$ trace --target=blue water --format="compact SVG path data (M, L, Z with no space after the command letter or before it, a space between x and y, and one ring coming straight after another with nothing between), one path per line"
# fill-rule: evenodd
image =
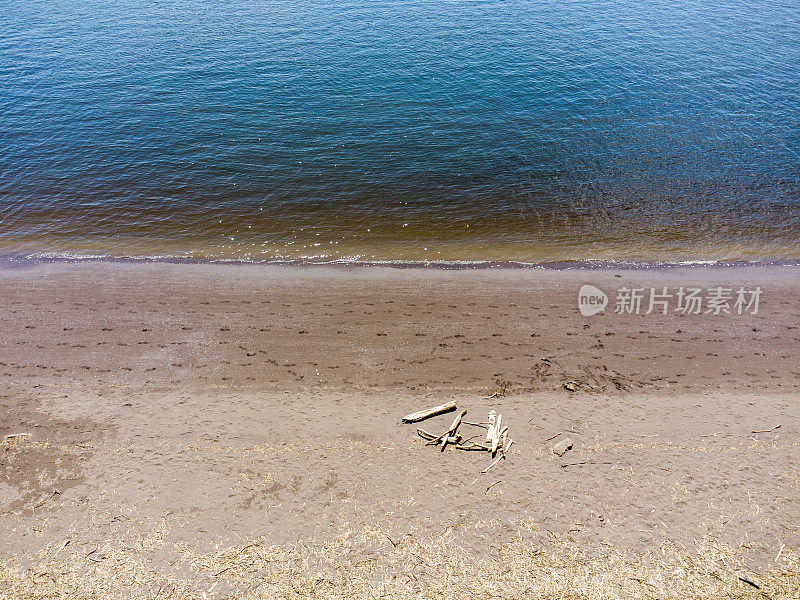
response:
M767 260L800 257L800 1L605 1L597 2L293 0L273 2L191 0L148 3L130 0L10 1L0 7L0 254L75 256L164 256L256 260L478 260L538 262L554 260Z

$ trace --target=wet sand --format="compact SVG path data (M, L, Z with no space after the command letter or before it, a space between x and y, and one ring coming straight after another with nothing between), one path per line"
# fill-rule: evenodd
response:
M744 551L751 564L766 569L789 548L800 548L800 394L800 267L693 268L662 270L461 270L98 263L52 264L0 269L0 434L29 433L28 437L3 441L0 473L0 558L24 567L42 549L84 557L105 540L164 526L163 547L145 557L148 565L159 571L174 569L174 546L183 543L199 552L260 537L274 544L317 543L373 523L393 532L443 534L476 557L491 555L523 528L544 545L551 534L590 549L606 543L640 552L652 551L666 540L690 548L698 537L709 535ZM507 458L486 474L479 473L490 461L483 453L437 452L398 419L407 412L453 399L477 422L492 408L502 412L515 443ZM719 286L763 289L758 314L614 315L612 292L619 288ZM587 282L612 294L607 313L584 318L577 309L577 292ZM443 415L424 422L429 431L445 430L454 415ZM559 458L550 448L563 437L571 437L574 448Z

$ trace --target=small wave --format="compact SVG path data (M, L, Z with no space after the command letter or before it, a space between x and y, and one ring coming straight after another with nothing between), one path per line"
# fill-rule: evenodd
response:
M129 255L116 256L107 254L64 252L34 252L26 254L0 254L0 263L10 264L19 263L72 263L95 262L248 265L295 267L382 267L402 269L414 269L425 268L449 270L486 269L534 269L567 270L637 269L662 269L690 267L785 266L800 265L800 258L736 260L726 259L696 259L671 261L651 260L586 259L529 261L509 260L420 260L341 258L327 260L298 258L292 259L208 258L193 257L165 254Z

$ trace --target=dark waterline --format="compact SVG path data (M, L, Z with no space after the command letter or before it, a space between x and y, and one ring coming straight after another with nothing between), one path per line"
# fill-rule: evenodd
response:
M0 254L39 257L155 257L163 259L420 264L557 264L598 260L643 264L673 264L696 261L780 261L800 259L800 2L567 2L297 1L269 2L190 0L149 5L128 1L11 2L0 17Z

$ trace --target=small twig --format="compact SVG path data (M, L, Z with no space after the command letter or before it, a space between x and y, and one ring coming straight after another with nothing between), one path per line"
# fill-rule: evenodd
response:
M563 434L560 432L557 433L549 437L544 440L546 442L551 440Z
M750 432L752 433L768 433L776 430L780 428L782 424L778 424L770 429L764 430L754 430Z
M502 448L499 448L500 452L499 454L488 467L481 471L481 473L486 473L503 459L505 459L507 454L508 450L514 442L514 439L509 439L506 445L505 443ZM487 448L487 450L491 450L491 448Z
M482 423L477 423L465 421L463 421L463 424L467 425L480 427L486 429L488 429L488 424Z
M68 544L69 546L70 541L68 538L61 547L55 552L53 556L55 558Z
M570 466L574 466L590 464L605 464L610 465L614 464L613 462L603 461L582 461L578 462L562 464L560 468L566 468Z
M102 556L98 559L97 559L91 556L99 551L99 546L87 554L86 553L86 558L96 563L102 562L102 561L106 559L106 556Z
M505 458L505 454L500 453L494 460L490 465L480 472L482 473L486 473L503 459Z
M756 589L761 589L759 585L754 582L746 577L738 576L738 579L743 582L755 588Z
M58 490L54 490L51 494L51 495L43 499L38 503L31 508L35 509L43 505L57 495L59 495L62 493Z
M785 546L785 544L782 544L781 548L780 548L775 560L776 563L780 557Z
M497 480L486 488L486 492L487 492L493 487L498 484L502 482L502 480Z

